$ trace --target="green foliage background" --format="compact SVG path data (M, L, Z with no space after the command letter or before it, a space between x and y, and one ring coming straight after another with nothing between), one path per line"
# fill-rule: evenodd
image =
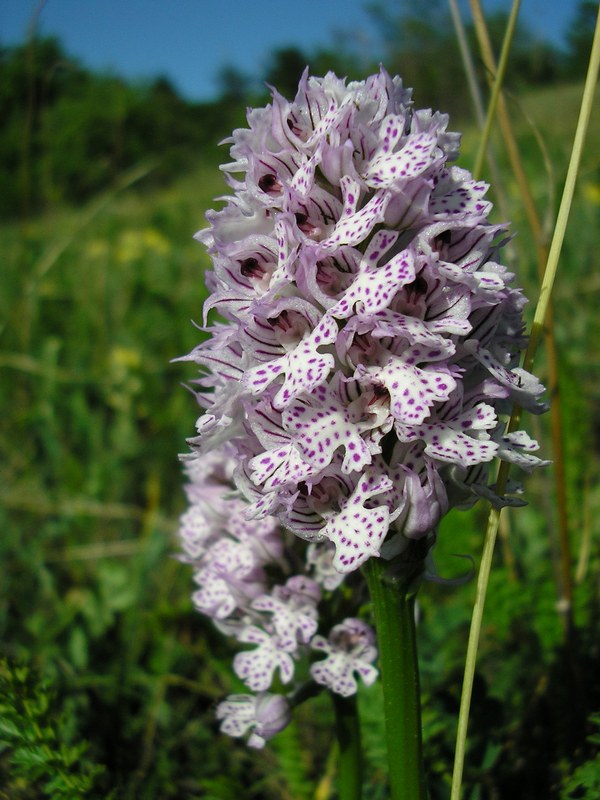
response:
M0 238L4 264L0 305L0 525L0 799L27 800L42 798L264 798L296 800L335 797L335 755L329 706L323 696L302 707L294 724L258 754L219 734L212 713L221 696L241 688L230 671L230 646L190 607L191 571L175 559L177 517L184 507L177 453L194 428L194 398L179 385L194 378L188 363L169 363L197 343L207 257L191 237L224 187L214 143L244 117L235 74L224 75L222 99L202 108L186 104L160 79L141 89L73 65L47 82L48 68L62 54L57 42L42 42L36 53L39 74L27 66L27 49L3 54L0 88L7 112L0 135L2 183L12 188L2 195ZM574 633L566 638L557 604L557 540L552 469L527 480L528 507L509 515L492 576L475 688L465 783L465 798L597 798L600 772L596 753L600 704L598 543L600 442L599 292L600 118L595 111L556 289L555 312L575 584ZM420 639L426 755L432 800L448 796L461 675L475 582L457 586L425 584L420 597ZM528 70L519 68L509 101L534 194L551 227L566 169L581 90L580 81L531 88L518 81ZM452 579L470 569L455 553L478 560L485 524L484 507L447 517L440 534L437 558L439 573ZM387 797L380 691L375 686L359 695L367 768L366 800ZM537 286L534 247L499 140L495 142L515 237L512 263L532 300ZM266 78L282 87L297 80L298 52L275 53ZM339 65L345 54L321 52L308 57L317 72ZM434 76L414 83L417 104L441 89ZM462 166L472 166L477 133L467 121ZM458 116L468 113L463 78L453 77ZM551 458L546 420L527 420ZM30 113L27 142L19 136L26 113ZM389 52L391 70L407 55ZM576 67L565 56L563 78ZM104 99L90 103L90 86ZM543 381L546 369L542 356L538 371Z

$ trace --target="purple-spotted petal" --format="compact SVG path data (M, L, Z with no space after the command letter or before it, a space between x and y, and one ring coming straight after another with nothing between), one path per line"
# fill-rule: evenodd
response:
M364 504L373 497L389 490L393 486L388 476L376 474L372 471L366 471L360 479L354 491L342 504L341 510L330 519L322 532L335 546L336 550L333 562L334 568L343 573L354 570L370 557L379 555L379 550L389 527L389 510L387 505L380 505L373 508L366 508Z
M313 391L307 401L293 403L283 412L283 422L286 428L294 438L304 460L316 468L321 470L330 464L338 448L343 448L342 472L346 474L361 470L371 462L373 454L381 451L376 443L362 436L372 425L371 421L362 417L356 418L356 414L350 406L343 404L335 392L324 392L319 389Z
M278 359L252 369L245 373L243 380L247 388L254 394L261 394L278 376L284 376L284 381L273 401L274 408L282 409L303 391L308 391L323 382L335 364L332 354L320 354L318 348L334 343L338 333L338 326L332 317L325 315L314 331L301 342L293 351Z
M320 242L320 248L322 252L329 253L344 245L355 245L365 240L372 231L376 224L383 222L385 211L391 196L387 191L376 194L359 210L341 219L329 236Z
M351 315L355 306L359 317L369 317L387 308L395 295L402 287L415 279L414 260L411 251L405 250L393 257L383 266L378 267L377 262L396 240L398 235L385 231L379 231L374 237L361 263L357 276L352 284L335 306L328 311L333 316L344 319Z
M289 640L282 642L278 636L269 634L254 626L250 626L241 633L239 640L246 643L257 644L255 650L238 653L234 659L234 670L252 691L266 691L270 688L275 672L279 671L280 678L283 683L289 683L294 675L294 663L289 651L296 650L296 645Z
M383 148L381 155L374 157L363 176L367 184L376 188L388 188L415 178L423 174L435 162L437 147L437 137L424 133L412 136L399 152L388 152ZM392 120L386 125L385 135L398 139L401 132L399 120Z
M456 380L445 370L428 366L422 368L415 365L422 359L426 360L427 350L416 347L410 350L403 359L388 353L383 365L375 367L360 367L355 374L359 380L368 380L372 383L383 385L390 395L390 410L395 419L399 422L411 425L420 425L429 416L434 403L446 401L456 386Z
M517 431L503 435L500 440L498 452L498 457L515 465L526 472L530 473L533 469L549 465L551 462L547 460L543 460L531 454L539 449L539 444L534 440L530 438L526 432L522 431Z
M315 636L311 643L311 648L326 653L326 658L313 664L311 668L311 675L317 683L327 686L331 691L345 697L355 694L358 688L354 674L358 674L366 685L372 685L379 674L372 662L377 658L377 651L374 645L375 636L372 630L361 619L347 618L341 623L333 627L327 639L322 636Z

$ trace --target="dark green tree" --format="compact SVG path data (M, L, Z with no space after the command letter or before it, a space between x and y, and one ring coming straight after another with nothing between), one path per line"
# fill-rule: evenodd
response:
M584 77L586 71L594 33L598 11L597 3L592 0L581 0L565 36L567 48L565 71L567 77L572 79Z
M0 144L0 181L4 187L0 200L0 216L18 210L25 216L40 206L42 177L40 166L42 118L46 110L67 93L77 92L85 81L86 73L78 62L66 55L56 38L33 39L26 44L11 48L0 49Z
M287 47L273 51L270 57L264 75L264 79L267 84L276 88L284 96L292 98L296 95L299 80L306 66L310 64L310 57L297 47Z
M251 89L251 80L247 74L233 65L227 64L220 69L217 78L218 93L220 98L235 103L242 103L247 100Z

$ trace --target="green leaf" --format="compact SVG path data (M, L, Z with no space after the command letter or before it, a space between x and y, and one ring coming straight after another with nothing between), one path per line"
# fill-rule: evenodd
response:
M2 737L6 737L9 739L17 739L21 738L21 734L20 730L16 724L12 721L8 719L0 717L0 740Z

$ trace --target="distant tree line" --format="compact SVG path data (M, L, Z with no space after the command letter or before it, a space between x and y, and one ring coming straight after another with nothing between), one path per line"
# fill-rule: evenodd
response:
M212 102L192 103L182 98L168 79L161 77L135 84L113 75L96 74L68 55L56 38L35 38L19 47L0 47L0 217L28 216L58 202L82 203L112 183L125 169L145 160L156 160L152 181L168 180L202 159L216 159L218 140L244 121L245 106L266 101L266 84L275 86L284 94L293 95L301 72L307 64L315 75L331 69L351 79L363 77L381 61L389 71L402 75L406 85L417 87L419 106L430 105L460 117L468 113L469 103L455 33L445 5L437 0L424 4L414 0L405 0L400 14L384 2L373 2L368 8L377 36L366 53L357 32L350 32L333 46L308 53L292 46L273 51L261 76L250 76L228 65L218 74L218 98ZM584 0L579 5L561 50L547 41L536 41L522 25L515 39L506 80L508 85L543 85L559 81L580 79L586 66L594 28L596 3ZM498 52L506 23L506 14L496 14L488 19L491 36ZM467 30L475 51L473 30Z
M159 77L144 84L133 84L115 76L93 73L66 54L56 38L36 39L26 45L0 49L0 184L0 216L34 213L56 202L81 203L109 185L126 169L144 160L157 160L152 180L164 180L180 172L216 145L216 140L243 119L244 109L221 98L211 103L198 104L185 101L166 78Z

